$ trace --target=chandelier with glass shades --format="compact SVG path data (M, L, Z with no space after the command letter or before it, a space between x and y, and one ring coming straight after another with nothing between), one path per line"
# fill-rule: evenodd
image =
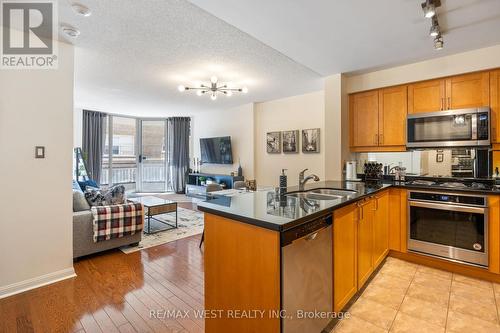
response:
M196 90L196 95L201 96L205 94L209 94L212 100L216 100L218 95L219 94L223 94L229 97L232 96L233 92L237 92L248 93L248 87L236 88L231 88L226 84L219 84L217 76L212 76L210 80L210 85L202 84L198 87L189 87L182 85L178 86L178 91L183 92L189 90Z

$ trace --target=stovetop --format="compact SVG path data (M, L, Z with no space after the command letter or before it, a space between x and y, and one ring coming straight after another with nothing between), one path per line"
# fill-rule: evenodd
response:
M408 185L427 186L435 188L438 187L452 189L461 189L482 190L486 190L488 191L496 189L496 186L488 182L470 181L441 181L427 180L418 179L410 181L406 183Z

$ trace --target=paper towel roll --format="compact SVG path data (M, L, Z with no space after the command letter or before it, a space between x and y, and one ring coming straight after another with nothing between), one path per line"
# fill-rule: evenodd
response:
M346 180L356 180L357 178L357 174L356 161L347 161L346 164Z

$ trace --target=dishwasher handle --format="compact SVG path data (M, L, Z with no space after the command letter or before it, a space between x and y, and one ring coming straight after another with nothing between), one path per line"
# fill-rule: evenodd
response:
M333 221L333 214L328 214L321 217L304 223L294 228L288 230L281 233L281 247L289 245L296 240L303 239L307 241L311 241L315 239L318 233L324 229L332 225Z

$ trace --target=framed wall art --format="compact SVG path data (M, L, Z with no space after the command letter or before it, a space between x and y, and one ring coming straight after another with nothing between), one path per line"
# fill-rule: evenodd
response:
M312 129L306 129L302 130L302 152L305 153L319 153L320 151L320 128L316 128Z
M299 130L291 130L289 131L283 131L282 133L282 137L283 143L282 145L284 154L285 153L298 153L299 151Z

